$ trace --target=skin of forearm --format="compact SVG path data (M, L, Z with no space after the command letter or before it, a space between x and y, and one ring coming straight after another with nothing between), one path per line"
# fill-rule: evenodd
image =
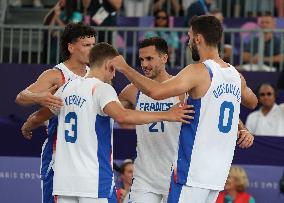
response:
M122 118L121 122L118 123L127 124L132 124L137 125L149 123L156 122L164 120L168 120L168 118L166 112L147 112L139 111L139 112L132 110L128 109L130 110L127 110Z
M27 106L37 104L37 97L36 93L33 93L28 90L23 90L22 92L17 95L16 99L16 103L20 105Z

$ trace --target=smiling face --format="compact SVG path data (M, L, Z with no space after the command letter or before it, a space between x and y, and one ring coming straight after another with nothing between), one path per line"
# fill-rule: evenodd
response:
M88 64L89 62L89 56L90 50L94 47L95 43L95 37L91 36L93 37L90 37L78 38L76 42L70 43L68 45L68 49L70 53L70 58L74 58L83 64Z
M139 57L141 64L141 66L145 76L149 78L154 79L158 76L165 67L165 65L167 61L167 54L164 54L158 53L155 47L156 46L147 46L149 47L140 48L139 51Z

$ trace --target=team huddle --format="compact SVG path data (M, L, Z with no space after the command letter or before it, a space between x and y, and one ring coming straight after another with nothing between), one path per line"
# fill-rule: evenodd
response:
M21 105L41 104L42 108L30 116L21 128L25 138L32 139L32 131L49 119L47 139L43 147L41 169L43 203L97 203L118 202L115 190L112 166L113 122L136 125L137 143L137 156L134 163L134 175L128 202L134 203L214 203L224 187L232 161L236 144L245 149L253 144L253 137L243 126L239 118L240 104L252 109L257 105L257 98L246 84L245 80L232 65L226 63L219 57L218 46L223 34L222 27L218 19L212 16L200 16L192 19L188 34L192 58L199 63L186 66L175 77L168 74L165 68L168 60L168 46L164 39L157 37L142 40L139 44L139 57L144 76L130 67L114 47L106 43L96 43L95 32L91 27L80 24L68 24L62 35L60 44L63 61L52 69L43 72L35 82L17 95L16 102ZM122 73L132 82L117 95L110 82L115 76L115 70Z

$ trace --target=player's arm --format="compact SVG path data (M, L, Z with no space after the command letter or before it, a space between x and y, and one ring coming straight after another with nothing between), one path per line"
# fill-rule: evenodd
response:
M145 94L152 98L156 100L160 100L171 97L180 95L187 92L193 88L196 84L197 79L195 74L195 78L194 75L196 70L195 65L190 65L186 67L175 76L166 81L162 83L152 80L142 75L128 65L125 61L122 56L117 56L111 61L110 65L112 65L118 70L124 74L133 84Z
M241 81L241 104L250 109L254 109L257 106L258 100L256 96L253 92L247 85L245 80L243 76L240 73Z
M189 123L188 119L193 119L193 117L186 114L194 113L194 111L190 109L190 108L194 107L190 105L185 105L180 107L176 106L171 108L169 111L163 112L150 112L138 111L129 109L125 109L119 102L113 101L112 101L105 106L103 110L106 114L113 118L116 122L126 124L132 124L136 125L149 123L161 121L167 121Z
M120 102L125 108L130 109L134 109L137 101L136 100L137 95L138 91L136 87L132 84L129 84L122 90L118 97L118 98Z
M38 104L49 108L56 107L60 107L62 104L62 100L57 97L53 96L53 94L57 88L61 86L63 83L62 77L60 71L55 69L51 69L44 72L38 77L37 81L22 91L18 94L15 101L17 104L25 106L29 105Z
M254 141L254 137L248 130L240 119L239 118L238 131L238 140L237 145L238 143L239 147L243 148L247 148L252 146Z
M35 129L44 124L44 122L50 119L50 118L55 115L49 110L51 109L45 108L41 108L41 109L33 113L27 120L23 125L21 129L23 136L27 139L31 139L32 137L32 130Z

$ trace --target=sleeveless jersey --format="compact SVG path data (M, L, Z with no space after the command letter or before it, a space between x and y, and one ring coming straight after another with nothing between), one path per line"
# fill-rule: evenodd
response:
M179 141L177 165L174 171L174 180L178 183L189 186L215 190L223 190L229 171L232 161L237 138L237 134L239 118L241 97L241 81L240 76L236 69L232 66L225 68L221 68L217 63L212 60L206 60L204 63L208 70L211 78L211 84L205 95L199 99L193 99L189 97L187 103L194 105L195 112L194 117L190 124L182 124Z
M59 109L58 116L58 133L56 143L57 147L55 155L55 162L53 167L54 171L54 184L53 195L71 196L75 196L95 198L108 198L112 193L114 183L113 179L112 160L113 124L113 120L103 112L103 108L109 103L113 101L119 102L115 91L112 86L94 78L78 78L67 83L58 90L56 94L64 101L64 106Z
M155 193L162 194L167 194L169 189L171 168L176 157L178 137L180 131L181 123L177 122L170 122L163 121L142 125L136 125L137 143L137 156L134 163L134 180L131 189L134 190L148 190ZM136 110L156 112L163 111L167 111L172 106L180 102L179 97L173 97L158 101L151 98L139 91L137 92L137 99Z
M58 124L57 120L57 116L55 116L49 120L48 125L48 136L44 143L42 148L41 159L41 179L45 179L48 175L52 167L54 160L55 145L57 130L57 124ZM61 63L55 66L55 68L61 71L61 74L63 83L65 83L78 77L80 77L67 68L64 64L65 63ZM87 71L86 75L89 71L89 67L86 66L86 71Z

